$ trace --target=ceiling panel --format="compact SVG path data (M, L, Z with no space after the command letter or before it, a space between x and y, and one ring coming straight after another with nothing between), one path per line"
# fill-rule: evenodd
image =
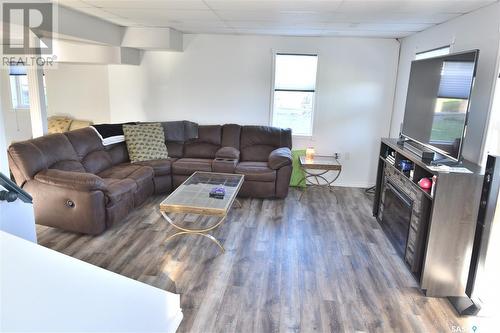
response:
M361 31L379 31L396 32L400 31L405 32L415 32L424 30L433 25L427 24L405 24L369 23L328 23L324 25L324 29L329 31L333 30L346 31L344 30Z
M236 29L235 32L239 34L245 34L268 35L292 36L324 36L324 30L320 29L278 29L274 28L270 29L241 29Z
M295 21L324 22L328 22L331 18L333 12L317 12L313 11L303 12L297 12L267 11L258 11L254 10L250 11L220 10L215 11L220 18L224 20L239 21L282 21L286 22Z
M148 19L155 20L162 19L166 21L174 21L197 20L201 22L204 21L218 21L220 20L214 12L210 10L167 10L147 9L115 8L106 8L106 12L108 12L124 18L135 19Z
M322 30L326 28L326 23L305 22L299 23L273 22L271 21L226 21L227 24L232 27L238 29L303 29L318 30Z
M77 8L84 8L93 7L92 5L82 1L78 0L59 0L58 3L58 4L63 5L68 7Z
M330 15L331 22L349 22L358 23L362 22L367 23L400 23L431 24L438 24L454 18L461 14L441 13L430 13L424 14L388 12L373 12L355 13L335 12Z
M433 25L442 23L461 15L496 2L495 0L320 0L311 0L307 1L291 0L141 0L59 0L59 4L66 6L123 26L171 27L187 33L222 33L307 36L358 36L392 38L403 37L428 28Z
M142 0L144 1L136 0L82 0L87 3L97 7L106 8L130 8L145 9L143 8L152 9L161 9L184 10L207 10L209 9L205 2L201 0L186 0L182 1L162 0Z
M227 0L223 1L219 0L205 0L204 2L211 8L216 11L222 10L245 11L271 10L282 11L333 11L337 9L342 2L342 0L326 0L321 1L313 0L306 1L290 0L273 1L273 0L248 1L242 0Z
M425 0L344 0L338 8L337 12L352 12L356 13L369 12L394 12L429 13L465 13L482 7L497 1L495 0L470 0L466 1L460 0L439 0L435 1Z
M323 36L329 36L336 37L334 36L349 37L361 37L384 38L400 38L408 36L415 32L407 32L401 31L397 32L383 31L365 31L343 30L326 30L323 32Z

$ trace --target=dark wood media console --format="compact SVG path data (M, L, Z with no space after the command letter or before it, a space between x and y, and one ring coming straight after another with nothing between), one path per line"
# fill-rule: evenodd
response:
M473 173L464 173L435 171L419 157L398 143L397 139L384 139L381 142L377 175L377 181L373 207L373 214L417 280L422 291L428 296L442 297L457 296L464 296L467 282L483 178L480 166L466 161L459 165L468 169ZM431 190L424 190L418 184L420 178L434 178L436 182ZM399 165L402 160L410 161L412 171L403 171Z

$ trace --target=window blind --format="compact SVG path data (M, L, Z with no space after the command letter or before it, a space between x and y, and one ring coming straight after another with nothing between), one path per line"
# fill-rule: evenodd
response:
M468 99L470 94L470 90L474 74L474 62L452 61L444 61L441 73L441 78L439 86L438 95L439 98Z
M17 65L10 65L9 68L9 75L25 75L27 74L25 66Z
M316 83L317 55L304 55L282 54L277 54L275 61L275 90L290 91L299 91L314 92Z

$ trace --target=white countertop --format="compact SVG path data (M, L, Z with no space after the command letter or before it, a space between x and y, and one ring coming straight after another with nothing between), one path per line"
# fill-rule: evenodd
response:
M175 332L182 319L180 304L180 296L125 277L46 248L4 232L0 230L0 331L41 331L118 332Z

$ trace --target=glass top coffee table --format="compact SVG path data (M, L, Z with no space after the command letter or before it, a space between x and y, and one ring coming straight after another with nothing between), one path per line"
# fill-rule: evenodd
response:
M207 232L216 228L225 220L230 209L234 203L241 207L236 197L243 183L244 175L206 172L195 172L173 192L164 200L160 204L160 211L163 217L174 227L180 231L167 238L167 241L177 236L186 235L200 235L209 239L218 245L220 249L224 252L224 248L219 241ZM198 217L209 216L214 217L215 222L208 226L201 227L196 229L184 227L176 223L169 217L168 213L192 214L200 216ZM209 192L215 187L222 187L225 189L225 195L222 199L209 197ZM201 219L197 219L193 222L195 223Z
M307 190L307 186L324 186L334 193L337 203L339 202L335 192L333 190L333 184L339 177L342 170L342 166L336 158L332 156L320 156L316 155L312 158L308 158L305 156L300 156L300 166L304 174L303 178L299 182L299 184L305 181L306 186L299 198L299 202ZM329 180L325 177L328 172L332 172L336 173L333 178ZM321 179L324 182L320 182Z

